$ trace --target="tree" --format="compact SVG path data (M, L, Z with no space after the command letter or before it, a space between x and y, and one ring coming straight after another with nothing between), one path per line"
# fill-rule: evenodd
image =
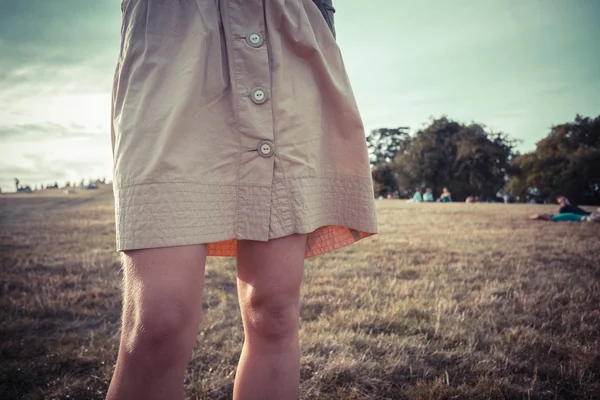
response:
M485 130L485 126L479 124L463 125L444 116L431 121L430 125L416 133L403 152L397 154L393 166L397 174L399 190L411 191L417 188L431 187L435 193L440 193L443 187L449 187L454 199L462 200L471 195L477 195L486 198L495 198L505 185L505 177L512 158L516 142L503 133L490 133Z
M374 185L374 193L375 197L385 196L389 193L393 193L398 191L398 186L396 178L393 169L389 163L376 165L372 170L372 174Z
M540 200L554 201L557 195L564 195L574 202L582 204L600 204L600 115L594 119L577 115L574 122L557 125L552 127L548 136L537 143L535 150L515 158L513 165L510 171L510 179L507 185L507 189L524 199L535 197Z
M391 165L395 156L403 151L411 140L408 131L409 127L399 127L397 128L382 128L371 131L366 140L370 158L370 163L372 167L372 176L374 184L374 193L376 197L396 192L398 189L395 173Z
M392 161L398 152L402 150L407 144L410 139L408 131L409 127L399 127L397 128L382 128L371 131L371 132L367 138L367 146L370 156L370 162L372 166L385 164Z

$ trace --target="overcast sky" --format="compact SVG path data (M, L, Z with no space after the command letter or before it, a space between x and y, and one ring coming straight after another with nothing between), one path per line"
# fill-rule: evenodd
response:
M461 122L479 122L523 140L520 150L532 150L537 141L546 135L551 125L573 120L576 113L596 117L600 111L600 0L335 0L337 36L367 130L383 127L410 126L413 132L426 124L431 116L438 117L444 114ZM119 46L120 20L120 0L0 0L0 186L3 191L14 190L14 177L32 185L101 176L112 177L112 168L109 129L111 84Z

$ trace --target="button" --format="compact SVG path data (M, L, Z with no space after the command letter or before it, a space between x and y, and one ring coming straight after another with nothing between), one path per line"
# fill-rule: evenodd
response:
M259 141L258 150L259 155L265 158L271 157L274 153L274 144L268 140L264 140L260 142Z
M263 44L264 40L261 34L252 32L254 33L251 33L247 34L246 39L247 44L251 46L252 47L257 48L261 46Z
M251 90L251 97L252 101L256 104L263 104L268 98L268 92L266 88L259 86L260 87L256 87Z

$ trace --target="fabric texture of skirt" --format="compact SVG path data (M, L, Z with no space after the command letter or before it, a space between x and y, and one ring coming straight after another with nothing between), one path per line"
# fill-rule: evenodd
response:
M331 16L324 18L323 9L312 0L123 0L121 46L114 78L112 105L112 137L117 251L207 243L208 256L236 256L237 240L266 241L296 233L308 233L306 258L331 251L378 233L373 187L363 125L334 34Z

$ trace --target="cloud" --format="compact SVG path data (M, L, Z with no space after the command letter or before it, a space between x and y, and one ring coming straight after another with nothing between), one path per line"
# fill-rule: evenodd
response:
M52 139L41 143L35 142L11 144L7 150L16 155L9 157L0 157L0 186L4 192L14 190L14 178L18 177L22 184L35 185L53 183L57 181L62 185L65 181L78 182L82 179L95 179L101 177L111 178L112 172L112 159L109 147L105 144L111 140L102 135L94 135L83 138Z
M98 177L103 176L109 177L112 172L112 155L110 149L110 135L101 129L87 128L75 122L63 124L50 122L35 124L36 123L0 126L0 187L5 191L14 190L14 177L18 177L22 183L31 185L51 183L58 180L61 184L67 180L71 181Z
M43 0L0 2L0 30L1 44L11 52L10 57L5 54L2 61L16 66L41 61L45 64L63 65L76 64L89 59L99 52L112 53L118 42L120 9L117 1Z
M103 132L97 131L86 131L82 125L76 123L72 123L68 125L64 125L50 122L46 123L38 124L3 125L0 125L0 141L12 140L17 139L21 141L38 141L42 136L45 140L52 139L79 138L94 135L104 134Z
M4 172L0 180L2 191L14 190L14 178L18 178L21 185L29 185L33 188L37 185L43 184L45 185L57 182L62 185L67 181L78 182L82 179L88 180L90 179L101 178L101 176L88 176L84 173L80 174L73 174L73 171L90 171L88 163L84 161L80 162L72 162L67 164L58 164L54 161L38 154L31 154L26 156L34 163L34 167L29 168L8 164L0 164L0 169Z
M0 92L15 88L34 93L40 84L63 87L70 82L77 81L77 87L83 91L89 91L90 87L99 87L97 78L105 75L110 76L100 82L103 87L111 76L111 71L116 64L120 31L120 9L118 1L42 0L30 0L26 1L0 1L0 88Z

